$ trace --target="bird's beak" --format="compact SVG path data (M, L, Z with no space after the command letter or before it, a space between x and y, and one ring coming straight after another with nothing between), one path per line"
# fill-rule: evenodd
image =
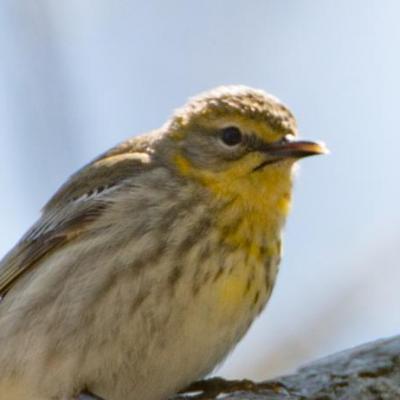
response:
M319 142L307 141L299 141L294 140L290 141L284 141L273 144L266 151L273 156L280 158L302 158L315 155L319 155L328 153L328 150L324 143Z
M253 170L257 170L260 169L269 164L275 163L284 159L297 159L317 155L327 154L329 151L325 145L321 142L306 141L300 140L295 140L292 135L288 135L281 141L263 146L260 150L268 155L268 159Z

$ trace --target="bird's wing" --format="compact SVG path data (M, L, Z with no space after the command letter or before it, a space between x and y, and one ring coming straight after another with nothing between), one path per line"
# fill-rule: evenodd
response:
M4 296L21 276L32 268L44 257L70 241L75 239L89 230L91 225L113 202L115 192L122 188L125 183L144 171L152 168L150 147L155 135L131 139L108 151L74 174L55 194L46 205L40 218L16 245L0 262L0 299Z

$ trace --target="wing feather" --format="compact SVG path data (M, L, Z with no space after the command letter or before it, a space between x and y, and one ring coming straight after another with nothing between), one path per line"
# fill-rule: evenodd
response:
M139 174L152 167L149 146L144 146L154 139L152 134L147 142L145 137L131 139L112 149L83 168L71 177L56 193L45 206L41 217L9 253L0 262L0 300L7 293L20 277L38 265L42 258L70 242L79 238L83 233L88 231L93 222L102 215L113 202L116 193L123 187L125 182L130 181Z

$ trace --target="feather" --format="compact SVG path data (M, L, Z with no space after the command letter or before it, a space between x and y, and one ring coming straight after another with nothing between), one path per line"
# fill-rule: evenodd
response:
M0 299L3 298L20 277L36 267L40 267L39 261L51 253L70 242L77 239L86 232L90 231L93 222L99 218L114 201L116 192L123 188L125 183L144 171L152 167L149 145L153 140L154 134L131 139L115 147L102 155L84 167L72 176L56 193L45 206L41 217L8 254L0 262Z

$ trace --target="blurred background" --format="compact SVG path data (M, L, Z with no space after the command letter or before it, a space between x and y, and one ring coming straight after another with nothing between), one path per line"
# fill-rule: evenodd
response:
M0 7L0 216L0 257L5 254L35 220L47 199L71 173L101 152L128 137L161 125L175 108L183 104L189 96L221 84L240 83L267 90L282 99L296 114L303 137L326 141L332 155L303 161L296 186L293 212L285 230L284 257L277 285L268 307L217 373L227 377L245 377L259 379L290 371L304 362L359 343L399 333L400 322L399 257L400 239L400 171L398 163L400 146L400 48L399 1L387 0L296 0L229 0L193 2L182 0L157 1L3 0Z

